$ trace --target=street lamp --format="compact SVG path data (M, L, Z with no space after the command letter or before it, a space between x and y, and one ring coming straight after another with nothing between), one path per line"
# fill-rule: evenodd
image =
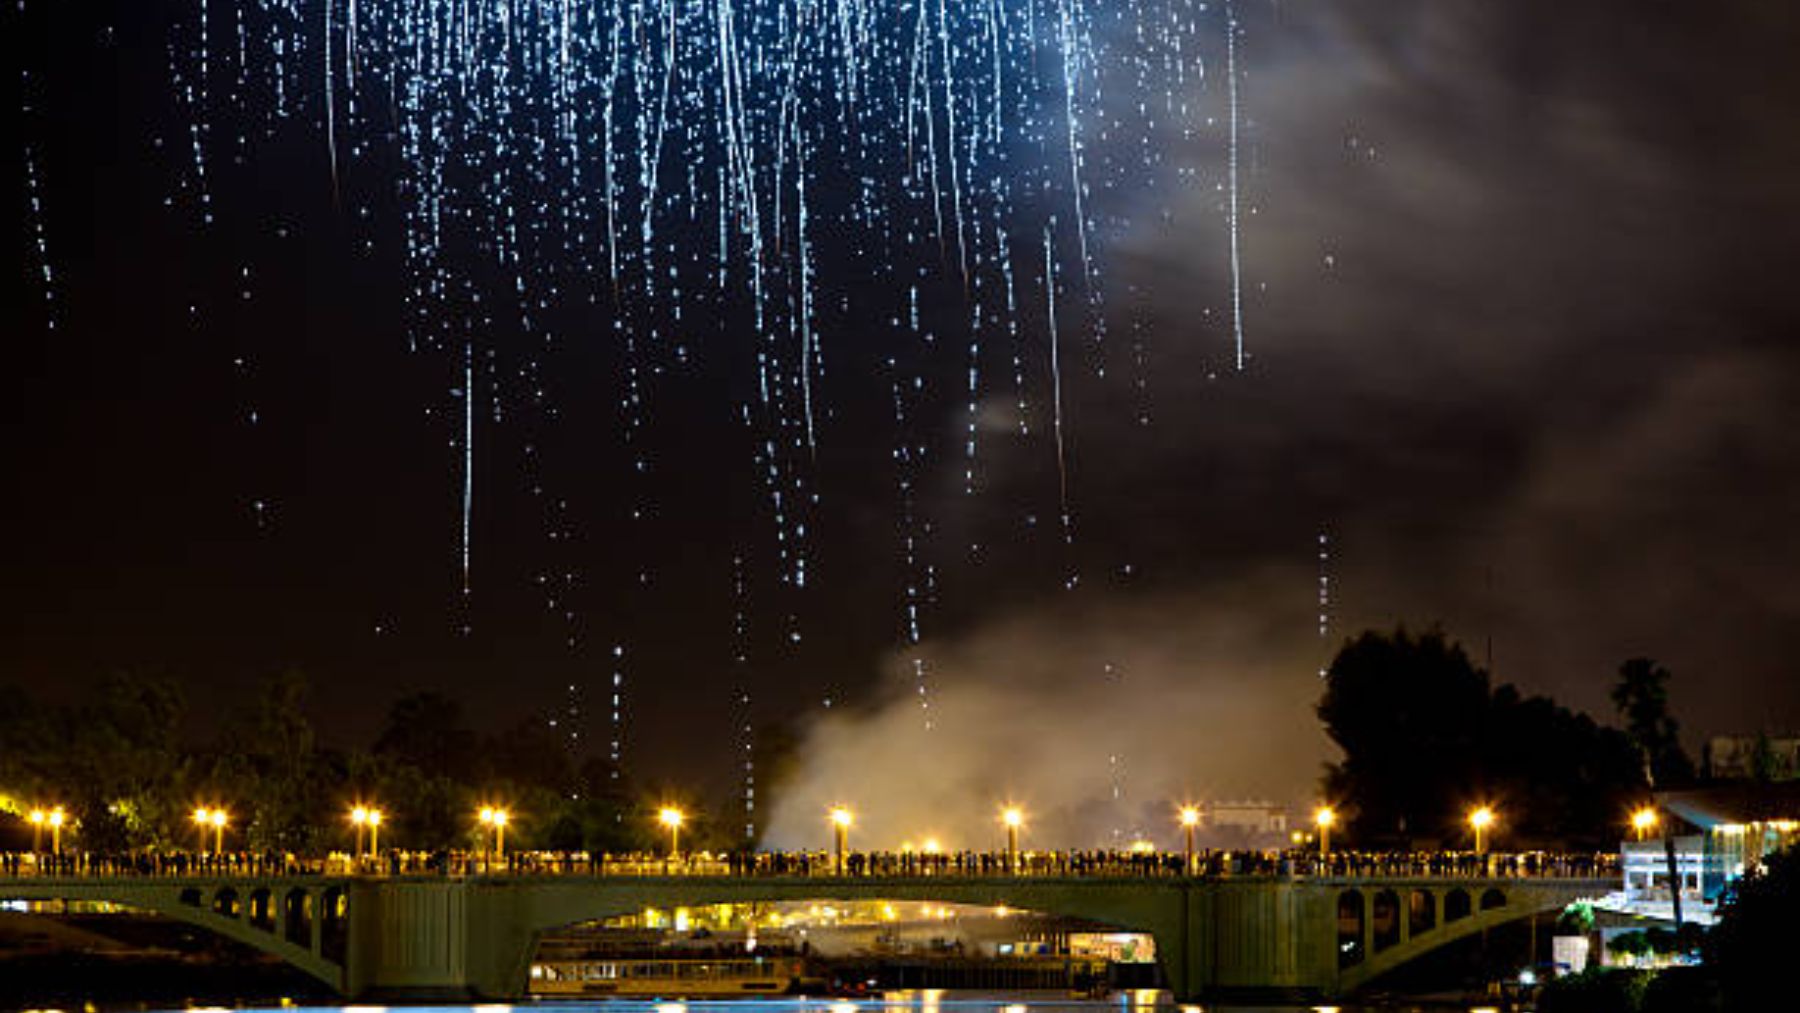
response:
M1335 824L1337 816L1334 810L1329 806L1320 806L1314 812L1314 822L1318 830L1321 856L1326 856L1330 853L1329 836L1331 827Z
M1200 822L1201 816L1200 810L1194 806L1190 805L1182 807L1179 811L1179 821L1184 830L1185 840L1185 862L1184 867L1190 875L1194 870L1195 831Z
M52 829L53 843L53 853L60 856L60 831L66 820L65 810L60 806L56 806L49 812L47 820Z
M351 810L350 821L353 825L355 837L354 856L361 857L363 853L363 828L369 824L369 809L363 806L358 805Z
M356 855L360 858L363 854L363 828L368 827L370 834L370 843L367 853L373 855L379 852L378 838L380 825L384 817L382 811L376 808L358 805L350 812L350 820L356 829Z
M508 811L502 808L484 806L478 813L479 820L485 826L491 828L494 834L494 851L497 859L504 857L505 830L510 818Z
M1475 850L1477 854L1485 854L1487 849L1487 841L1486 836L1489 828L1495 821L1496 815L1492 808L1486 806L1482 806L1469 813L1468 821L1474 832L1475 844Z
M1023 811L1016 806L1007 806L1002 810L1001 820L1007 829L1008 869L1012 872L1018 872L1018 840L1019 830L1024 821Z
M33 828L33 845L32 850L34 854L41 852L41 839L42 829L48 819L49 813L42 809L33 809L29 814L28 819Z
M662 826L668 829L670 835L669 852L669 859L674 859L678 855L679 833L685 819L685 815L680 809L671 806L661 808L658 814L658 819Z
M191 819L198 829L200 841L200 853L205 853L206 836L209 829L213 832L214 840L213 854L222 853L222 838L223 830L230 820L226 810L203 807L196 808L192 814Z
M833 824L835 835L835 848L837 871L840 876L845 873L845 853L847 849L847 833L854 820L854 813L842 804L831 808L828 813L829 820Z
M214 831L214 854L222 854L222 834L228 823L229 817L224 809L213 809L209 815L209 820Z
M1633 813L1631 819L1631 824L1636 834L1636 840L1641 841L1646 839L1648 835L1657 825L1659 821L1658 816L1654 809L1649 807L1644 807Z

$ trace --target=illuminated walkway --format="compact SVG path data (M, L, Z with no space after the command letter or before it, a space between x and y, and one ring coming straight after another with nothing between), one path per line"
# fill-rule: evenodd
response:
M851 852L840 858L828 852L766 852L669 856L645 854L608 855L579 852L435 853L390 850L378 856L351 857L339 854L323 858L248 852L224 853L62 854L0 853L0 875L77 877L192 876L445 876L690 877L838 879L983 878L996 877L1076 879L1214 879L1248 875L1299 878L1592 878L1619 874L1616 854L1523 853L1478 855L1470 852L1335 852L1325 857L1309 851L1199 851L1189 858L1179 853L1084 850L1032 852Z

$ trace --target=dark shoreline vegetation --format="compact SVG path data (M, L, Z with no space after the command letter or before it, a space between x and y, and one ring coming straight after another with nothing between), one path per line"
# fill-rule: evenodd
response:
M78 703L44 703L20 685L0 690L0 847L22 849L30 834L22 819L26 805L62 804L72 816L63 838L73 848L96 852L184 848L200 841L190 816L196 806L218 806L230 813L226 850L314 855L351 847L350 806L366 801L386 807L382 843L417 852L479 846L482 832L470 815L483 805L503 804L519 818L506 830L513 847L530 850L625 852L654 849L664 836L653 820L658 806L678 802L691 815L682 839L693 850L725 851L747 847L733 801L700 799L662 785L644 785L600 756L582 755L543 718L528 718L498 731L478 731L455 698L426 690L393 701L382 730L367 746L339 747L321 743L304 674L289 670L262 681L250 702L225 716L211 741L196 741L187 728L189 703L177 678L158 674L114 672ZM1615 729L1509 684L1494 685L1461 647L1436 630L1415 636L1402 627L1389 634L1370 631L1346 642L1331 665L1316 713L1344 758L1328 766L1318 795L1337 807L1343 820L1333 839L1365 848L1454 847L1463 844L1471 803L1493 804L1504 814L1497 832L1512 850L1593 851L1616 846L1624 814L1647 799L1651 780L1664 789L1694 777L1666 708L1667 671L1645 658L1625 662L1612 694L1625 728ZM792 763L794 736L779 724L762 730L757 745L759 809L768 812Z
M0 850L29 848L31 834L23 819L25 806L52 803L66 807L73 818L63 833L65 848L114 853L145 849L176 850L202 844L190 816L197 805L223 808L230 816L222 842L226 851L307 855L350 850L356 834L347 817L352 806L366 800L388 810L380 837L382 846L422 851L472 848L482 839L472 814L483 804L502 803L520 817L507 830L509 846L525 849L626 852L652 846L661 836L645 816L652 811L603 760L577 757L545 721L528 719L490 735L476 732L458 702L439 692L419 692L393 702L383 731L364 749L323 745L307 703L308 679L293 671L264 680L251 703L220 723L225 730L212 741L196 741L186 733L188 702L177 679L122 671L111 675L87 699L66 706L40 702L16 686L0 691L0 804ZM683 837L697 849L742 846L728 838L727 821L696 820Z

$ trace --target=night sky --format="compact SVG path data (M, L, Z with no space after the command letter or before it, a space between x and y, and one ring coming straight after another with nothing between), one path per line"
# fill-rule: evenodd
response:
M1342 638L1368 626L1440 624L1504 679L1610 719L1606 691L1624 658L1649 654L1673 669L1672 706L1688 737L1800 728L1800 351L1792 245L1800 234L1799 15L1787 3L1392 3L1088 4L1097 66L1084 88L1088 231L1070 227L1059 71L1019 103L1042 118L1006 148L1009 199L982 206L987 177L952 180L1010 232L1019 308L1002 312L994 230L936 234L924 177L896 184L902 144L884 149L817 95L794 106L812 155L809 263L786 235L764 263L814 272L816 344L796 373L798 305L782 294L759 330L740 235L721 261L717 193L707 139L664 154L655 252L608 278L601 237L530 227L602 208L535 172L552 155L490 152L443 178L455 215L428 266L407 242L421 195L404 153L404 97L375 66L353 115L341 67L328 131L316 2L26 2L5 12L21 102L14 129L3 439L7 480L0 678L63 700L118 667L181 675L201 731L264 675L301 668L332 739L366 743L396 695L451 690L485 729L562 711L577 686L587 751L604 754L612 675L625 676L626 760L637 777L724 788L735 774L735 701L748 689L756 722L833 713L813 745L856 755L855 731L923 721L921 685L947 740L1013 723L1137 791L1304 799L1327 748L1311 716L1319 668ZM1192 72L1149 93L1182 116L1133 113L1132 20L1174 12ZM297 7L313 20L279 119L258 18ZM1230 255L1228 59L1236 69L1244 369L1236 368ZM1047 233L1060 327L1065 481L1058 470L1045 288ZM467 378L476 380L467 587L462 557ZM786 364L788 387L764 401L758 355ZM1329 628L1319 635L1320 535L1328 538ZM531 107L468 135L523 137ZM807 373L815 433L805 438L797 373ZM240 69L234 16L250 11L247 66ZM209 65L200 77L197 9L208 10ZM526 237L494 247L509 207ZM889 210L879 229L849 220L870 205ZM1008 763L977 752L970 771Z

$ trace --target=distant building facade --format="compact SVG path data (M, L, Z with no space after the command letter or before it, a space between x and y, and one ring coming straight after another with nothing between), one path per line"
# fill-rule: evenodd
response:
M1243 801L1215 801L1202 806L1203 824L1216 830L1240 833L1251 836L1285 836L1289 831L1289 816L1286 807L1265 800L1247 800Z
M1737 780L1786 781L1800 779L1800 734L1777 735L1714 736L1703 745L1702 766L1704 775L1710 780Z

